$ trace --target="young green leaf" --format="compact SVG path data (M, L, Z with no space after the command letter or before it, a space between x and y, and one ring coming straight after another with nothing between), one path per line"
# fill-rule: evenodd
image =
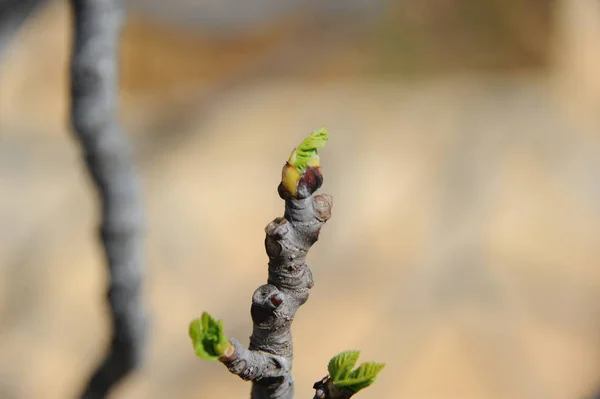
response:
M319 157L317 149L325 146L328 140L328 131L324 126L320 129L312 132L312 134L305 139L291 154L288 162L296 168L300 174L304 173L308 166L319 166Z
M359 357L360 353L359 351L344 351L333 357L330 361L328 365L328 371L331 378L334 382L344 379L351 371L354 367Z
M335 385L340 388L344 388L354 393L355 393L371 385L375 382L377 374L383 369L385 365L381 363L371 362L367 362L361 364L358 368L350 372L346 377L334 382Z
M189 327L189 335L192 341L194 350L197 356L206 360L215 360L223 355L230 345L228 338L224 335L222 321L215 319L205 311L200 318L192 321Z
M360 353L359 351L345 351L333 357L330 361L328 365L329 376L332 382L336 387L350 392L355 393L369 386L374 383L377 375L383 369L384 364L373 362L362 363L357 369L352 370L356 364Z

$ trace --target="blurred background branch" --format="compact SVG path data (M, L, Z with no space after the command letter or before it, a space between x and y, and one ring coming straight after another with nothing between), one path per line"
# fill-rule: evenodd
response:
M117 118L119 84L118 59L121 27L124 19L124 8L121 0L71 0L74 31L71 67L71 121L90 175L96 186L100 198L101 222L99 231L108 265L109 275L107 297L110 308L112 325L111 342L105 358L90 380L82 396L86 399L104 398L116 383L140 366L146 341L147 322L141 295L143 270L142 245L143 211L138 179L134 171L129 146L120 129Z

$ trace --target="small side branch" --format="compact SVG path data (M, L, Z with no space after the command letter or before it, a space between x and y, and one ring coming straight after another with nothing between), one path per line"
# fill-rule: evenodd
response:
M291 365L285 358L271 354L266 352L249 350L244 347L235 339L230 339L232 354L228 356L224 356L221 360L232 373L237 375L244 380L255 380L265 378L276 378L283 377L291 371Z
M124 8L121 0L71 0L74 22L74 41L71 65L71 119L75 134L81 146L87 168L99 194L101 205L100 237L103 243L109 271L108 298L112 320L112 337L108 354L88 383L82 397L88 399L105 397L112 387L140 364L146 339L147 321L141 298L142 270L142 236L143 218L139 183L133 167L130 148L117 123L118 73L118 48L120 32L124 16Z

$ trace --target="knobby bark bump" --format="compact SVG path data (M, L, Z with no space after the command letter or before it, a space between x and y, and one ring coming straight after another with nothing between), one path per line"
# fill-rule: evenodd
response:
M113 386L140 365L146 339L147 317L142 303L141 290L143 269L142 256L142 245L143 215L139 182L133 166L131 151L117 121L118 87L118 53L120 32L124 17L124 7L121 0L71 0L74 28L74 40L71 64L71 120L75 135L80 144L88 171L98 191L101 207L100 235L109 269L108 298L112 320L112 336L107 355L89 381L81 397L88 399L105 397Z
M285 217L278 217L266 226L265 248L269 259L267 283L257 288L252 297L251 314L253 322L253 329L248 349L234 338L226 339L222 323L206 313L191 323L189 333L197 356L207 360L219 360L233 373L245 380L252 381L251 399L292 399L294 395L294 380L292 376L293 347L291 326L299 307L307 301L313 284L312 271L305 261L309 250L318 239L321 228L330 217L333 204L332 196L326 194L314 195L323 182L317 149L323 147L328 139L328 131L324 128L314 132L293 151L282 170L282 179L278 189L280 197L285 200ZM330 361L330 375L315 384L315 399L345 399L374 382L376 375L384 365L367 363L352 371L358 355L340 362L334 362L341 354Z

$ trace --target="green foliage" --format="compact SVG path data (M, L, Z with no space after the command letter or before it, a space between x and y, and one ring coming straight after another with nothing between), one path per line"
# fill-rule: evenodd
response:
M308 166L318 166L319 158L317 149L325 147L328 140L328 130L324 127L320 128L322 129L316 130L301 143L292 153L288 161L291 164L302 174L306 170Z
M330 376L334 381L338 381L344 379L352 370L358 359L360 355L360 351L346 351L340 353L332 358L328 365L328 371Z
M362 363L358 368L353 370L360 354L360 351L345 351L333 357L328 364L328 372L335 386L339 388L343 388L355 393L373 384L377 375L384 367L383 363L370 362Z
M230 345L228 338L224 335L222 321L215 319L205 311L200 318L192 321L189 327L189 335L192 341L194 350L197 356L205 360L216 360L223 355Z

